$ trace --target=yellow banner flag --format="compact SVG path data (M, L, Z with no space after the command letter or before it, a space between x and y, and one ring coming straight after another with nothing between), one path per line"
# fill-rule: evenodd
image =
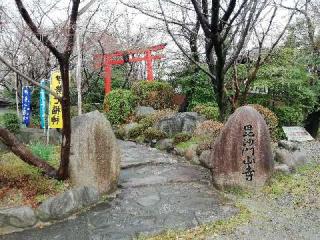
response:
M62 109L61 104L58 100L57 98L52 95L50 95L49 112L49 127L52 128L63 128ZM62 87L61 76L60 71L52 71L51 76L50 89L56 92L58 96L62 96Z

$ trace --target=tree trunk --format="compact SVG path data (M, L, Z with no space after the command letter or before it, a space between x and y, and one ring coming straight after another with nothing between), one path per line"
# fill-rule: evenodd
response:
M68 178L69 176L69 172L68 172L70 156L71 138L71 126L70 107L69 84L69 59L64 59L60 61L59 60L61 75L61 77L63 85L63 98L61 103L62 107L63 128L62 135L61 154L61 158L60 165L58 171L58 177L60 180L64 180Z
M8 130L4 128L0 128L0 140L17 156L23 160L23 161L40 169L45 173L45 175L56 178L57 176L57 170L44 161L38 157L32 154L32 152L28 149Z

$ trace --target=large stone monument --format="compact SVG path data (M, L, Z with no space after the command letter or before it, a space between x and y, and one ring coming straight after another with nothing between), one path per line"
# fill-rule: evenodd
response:
M262 116L253 108L249 106L245 106L237 109L234 114L231 115L213 146L210 158L212 162L212 171L214 183L217 187L222 188L229 186L239 186L247 188L253 188L262 186L271 175L273 168L272 151L271 153L270 137L268 128Z
M110 124L103 114L95 111L73 118L72 121L72 128L71 149L69 173L72 184L76 186L91 186L96 188L101 193L109 192L116 189L120 170L120 150Z

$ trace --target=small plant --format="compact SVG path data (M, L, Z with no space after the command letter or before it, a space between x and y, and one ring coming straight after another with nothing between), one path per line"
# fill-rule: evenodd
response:
M195 130L194 133L195 136L207 136L213 139L214 138L218 137L224 125L220 122L215 121L211 120L207 120L199 124L198 125Z
M11 132L16 134L20 132L20 121L17 115L18 114L12 113L5 113L2 117L4 127L8 129Z
M128 135L129 139L135 139L140 136L143 135L144 131L145 131L145 127L142 125L140 124L138 125L133 128L129 130Z
M117 138L123 140L124 140L126 136L126 132L124 128L121 126L115 130L114 133L116 137Z
M145 139L150 140L159 140L163 139L167 137L167 134L164 132L160 130L153 128L149 128L144 131L144 135Z
M179 133L174 136L174 140L173 141L174 145L176 145L182 142L185 142L191 139L192 137L193 136L189 133L185 132L180 132L182 133Z
M174 90L170 84L166 82L160 81L154 81L150 82L146 81L138 81L132 86L132 90L135 95L139 96L138 103L139 105L144 106L150 106L157 110L159 110L173 107L173 102Z
M54 155L55 149L56 148L52 145L46 145L42 143L38 142L39 143L34 143L30 145L30 148L33 154L37 156L46 161L51 161Z
M197 113L206 117L206 119L214 120L218 120L219 118L219 111L218 107L214 106L210 104L199 104L194 107L193 107L192 111Z
M111 123L115 125L120 124L125 122L133 112L135 107L136 99L135 95L129 90L119 89L117 89L112 91L107 95L106 95L104 103L104 110L106 113L108 119Z

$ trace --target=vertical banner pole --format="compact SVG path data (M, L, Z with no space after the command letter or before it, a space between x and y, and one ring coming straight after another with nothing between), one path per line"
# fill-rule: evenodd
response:
M48 107L47 122L47 137L46 142L47 146L49 144L50 136L50 125L49 123L50 119L49 121L50 113L49 115L50 111L50 101L51 95L49 95L49 102ZM50 88L51 85L51 81L52 71L48 80L48 84Z
M18 75L16 72L15 77L15 91L16 105L16 109L18 118L20 118L19 104L18 93Z
M44 133L45 133L46 125L46 101L45 94L46 94L45 90L41 88L40 91L40 100L39 98L40 104L39 103L40 109L40 127L44 129ZM46 80L42 79L40 82L41 86L45 87L43 86L47 85L45 84Z
M77 57L76 74L77 87L78 99L78 115L81 115L82 113L82 104L81 87L81 80L82 82L81 75L82 57L81 53L80 40L80 31L78 28L78 31L76 33L76 39L77 53Z

